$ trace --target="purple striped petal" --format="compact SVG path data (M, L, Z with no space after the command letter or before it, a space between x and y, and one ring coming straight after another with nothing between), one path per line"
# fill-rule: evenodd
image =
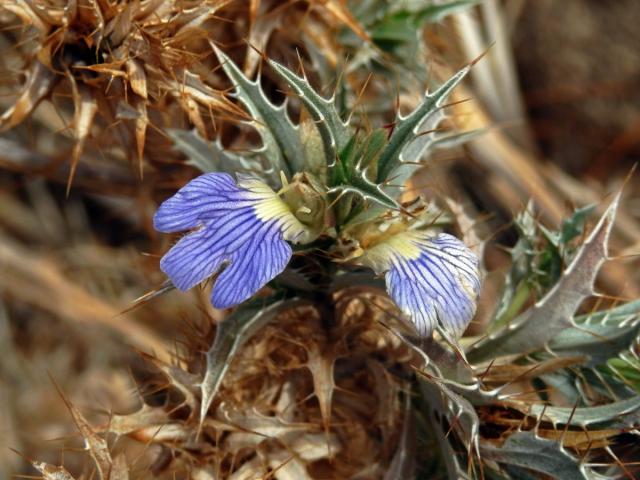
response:
M410 232L400 233L366 251L360 263L370 266L378 273L385 273L386 286L391 298L412 321L420 335L429 336L438 325L442 326L446 331L456 336L461 336L475 314L477 297L480 290L480 282L477 257L458 239L448 234L429 236L422 232Z
M173 196L163 202L154 215L154 228L160 232L171 233L195 228L202 225L204 221L213 220L241 200L241 193L232 177L225 173L209 173L200 176L190 182L183 187Z
M292 254L292 250L286 240L294 241L305 237L306 229L290 211L285 203L266 185L256 180L244 178L236 184L230 175L223 173L208 173L193 180L160 206L154 217L154 226L158 231L171 232L189 229L198 229L184 237L161 259L160 266L177 288L186 291L216 273L222 271L216 281L212 291L211 302L217 308L226 308L240 303L250 297L264 285L284 270Z

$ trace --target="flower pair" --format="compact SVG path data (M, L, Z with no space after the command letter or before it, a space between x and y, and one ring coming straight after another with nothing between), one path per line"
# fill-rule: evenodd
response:
M310 226L300 221L285 201L267 185L250 177L239 177L237 182L227 173L207 173L191 181L160 206L154 217L154 225L157 230L168 233L190 230L161 260L161 268L179 290L187 290L213 275L218 273L210 300L215 308L231 307L246 300L285 269L292 255L291 243L310 243L318 234ZM475 303L480 287L477 258L461 241L447 234L429 235L423 232L408 230L394 235L364 251L357 261L380 274L384 273L389 295L412 321L421 335L430 335L438 324L457 335L462 333L475 312Z

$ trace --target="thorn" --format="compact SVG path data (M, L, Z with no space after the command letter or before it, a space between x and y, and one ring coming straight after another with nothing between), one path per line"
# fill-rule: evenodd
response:
M354 113L356 109L360 104L363 95L373 75L371 71L359 91L355 101L351 110L347 118L346 123L349 124Z
M564 428L559 440L562 447L564 444L564 440L567 433L573 417L576 411L578 406L578 402L576 401L569 417Z
M117 315L123 315L133 310L156 297L161 295L175 288L175 287L170 280L165 280L161 286L144 294L131 302L129 306L128 306Z
M332 98L335 98L337 91L339 87L342 83L344 76L345 70L343 69L341 69L336 79L336 83L332 96Z
M253 44L247 39L243 39L247 45L249 47L257 53L259 54L262 60L268 62L269 60L265 52L261 51L258 47Z
M615 454L608 445L605 448L605 450L614 460L617 465L622 469L625 474L629 479L633 480L636 478L632 473L628 471L624 464Z
M490 43L488 47L468 64L468 67L472 67L480 61L489 51L495 45L495 41L494 41Z
M296 55L298 60L299 68L300 72L301 70L302 78L306 80L307 80L306 71L305 73L303 62L298 48L296 48Z
M593 440L589 438L589 443L588 443L586 448L582 454L579 458L579 464L582 465L586 459L589 452L590 451L593 444ZM588 438L588 432L586 429L585 432Z
M80 153L82 149L82 144L79 142L74 145L72 153L71 165L66 187L66 191L65 195L68 200L69 197L72 183L76 170L79 160Z
M536 420L536 424L534 428L534 432L537 437L539 428L540 425L543 420L547 407L548 409L548 404L545 404L540 414ZM555 425L554 423L554 427L555 429Z
M497 359L495 358L493 358L489 364L486 369L482 374L478 376L478 380L481 381L483 381L484 377L488 374L493 365Z

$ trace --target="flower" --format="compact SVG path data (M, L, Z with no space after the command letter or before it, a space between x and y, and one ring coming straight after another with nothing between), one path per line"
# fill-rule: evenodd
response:
M448 234L431 235L425 232L415 231L404 231L386 239L365 250L362 256L358 259L360 263L371 268L378 274L385 273L385 278L387 290L392 299L413 322L419 334L423 336L430 336L438 324L448 332L460 337L475 313L476 301L480 288L480 282L477 257L458 239Z
M221 272L215 282L211 297L212 304L217 308L225 308L236 305L247 299L267 283L284 270L292 255L292 250L287 241L307 243L313 239L309 229L297 219L285 202L267 185L251 177L238 176L238 183L227 173L207 173L191 181L170 198L161 204L154 217L154 226L156 230L167 233L189 230L194 230L184 237L163 256L160 266L177 288L186 291L214 274Z

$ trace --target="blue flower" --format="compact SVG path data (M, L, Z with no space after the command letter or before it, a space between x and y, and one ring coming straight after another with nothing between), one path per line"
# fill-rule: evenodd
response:
M186 291L214 274L221 272L215 282L211 297L212 305L217 308L224 308L239 304L250 297L268 282L284 270L292 255L292 250L288 242L310 242L309 229L295 217L285 202L264 183L249 177L238 177L238 183L227 173L207 173L191 181L160 206L154 217L154 226L156 230L167 233L189 230L193 230L168 251L161 260L160 266L177 288Z
M457 337L461 336L475 313L477 297L480 289L480 282L477 257L458 239L448 234L430 235L424 232L406 231L392 236L364 251L363 256L359 259L362 264L371 267L377 274L385 273L385 278L387 290L392 299L413 322L419 334L428 337L438 325Z

